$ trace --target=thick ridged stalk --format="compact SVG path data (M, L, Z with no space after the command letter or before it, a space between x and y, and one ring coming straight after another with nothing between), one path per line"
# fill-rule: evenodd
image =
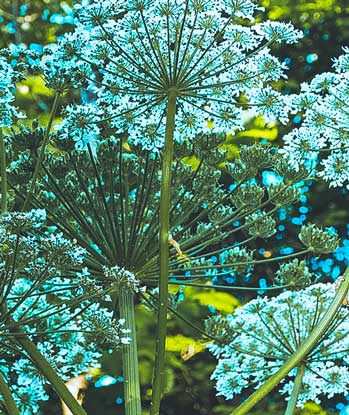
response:
M322 318L314 328L309 336L298 349L280 369L272 376L255 392L244 402L236 409L230 415L243 415L250 411L254 406L277 386L281 380L285 378L292 369L300 364L309 354L312 351L328 328L336 315L346 297L349 287L349 268L347 268L345 272L344 277L331 304Z
M9 330L15 335L15 339L22 347L26 352L35 366L49 382L63 402L64 402L71 411L73 415L87 415L85 411L76 400L63 382L51 366L39 351L34 343L30 340L25 332L20 327L16 327L16 323L12 318L8 318L7 322L13 327Z
M169 262L169 222L170 200L171 174L171 169L173 153L173 146L175 123L176 101L177 93L173 90L169 95L167 107L166 122L165 143L162 160L162 173L160 203L160 270L159 293L158 315L155 357L155 363L152 387L152 398L150 410L150 415L158 415L160 410L160 404L165 374L165 347L167 327L168 296Z
M131 337L131 343L127 345L122 345L122 358L124 382L125 415L142 415L139 375L136 330L134 304L134 294L131 290L123 289L119 295L119 306L120 318L125 319L125 327L130 330L129 336Z
M17 406L10 390L6 382L2 373L0 371L0 394L3 398L7 410L10 415L20 415L20 412Z
M30 188L23 205L22 209L24 212L28 208L35 190L36 184L45 155L47 146L49 142L49 136L55 115L57 111L60 95L59 93L56 93L53 105L50 114L43 141L41 145L38 159L35 168L31 182Z
M303 376L305 371L305 366L306 365L302 364L297 367L297 371L296 375L292 392L284 415L293 415L295 411L299 393L301 389Z
M7 212L7 174L6 169L7 165L5 147L2 130L0 127L0 152L1 174L1 214L3 214Z

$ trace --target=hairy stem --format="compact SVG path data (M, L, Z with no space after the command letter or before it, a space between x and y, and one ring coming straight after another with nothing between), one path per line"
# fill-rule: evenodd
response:
M122 345L122 358L124 382L125 415L142 415L139 375L138 357L137 348L135 317L134 306L134 293L130 290L126 289L122 289L119 296L119 304L120 318L125 319L125 327L130 330L131 343L127 345Z
M160 410L160 403L165 373L165 347L167 326L168 294L169 264L169 223L170 201L171 171L173 152L173 142L175 123L176 101L177 93L174 91L169 94L166 118L165 144L162 161L162 173L160 203L160 267L159 298L157 328L155 358L155 363L152 386L152 398L150 410L150 415L158 415Z
M16 404L11 392L5 379L2 373L0 371L0 393L3 398L7 410L9 414L14 415L20 415L20 412Z
M71 411L73 415L87 415L85 411L76 400L63 382L59 377L52 367L40 352L34 343L29 339L27 335L20 327L16 327L16 323L12 317L7 317L7 322L13 327L9 330L16 336L15 339L27 353L36 368L46 377L61 399Z
M35 191L36 183L40 172L41 166L45 156L46 148L48 144L49 140L49 135L58 106L60 95L59 93L56 93L46 129L42 144L41 145L38 159L35 168L31 182L29 191L24 202L22 209L23 211L27 210L30 203L33 195Z
M0 127L0 152L1 174L1 214L3 214L7 212L7 173L6 171L7 165L5 147L2 130Z
M349 268L347 268L345 272L344 277L331 304L319 322L318 322L309 336L300 346L296 352L290 357L276 373L267 380L264 384L236 409L230 415L244 415L249 411L262 399L277 386L282 379L286 377L289 372L303 361L315 347L332 322L333 319L342 305L343 301L346 297L349 287Z
M298 398L299 393L301 389L303 376L305 371L305 367L304 363L301 363L297 368L297 372L294 383L293 389L289 400L287 406L286 410L284 415L293 415L295 410Z

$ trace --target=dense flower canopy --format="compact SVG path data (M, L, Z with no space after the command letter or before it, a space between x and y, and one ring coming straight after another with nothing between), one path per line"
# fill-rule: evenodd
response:
M269 120L287 121L288 99L266 85L285 76L286 65L270 54L270 45L281 42L294 43L302 36L300 31L295 30L290 23L267 22L251 25L254 13L260 8L251 0L216 1L213 8L211 2L200 0L153 1L135 0L120 6L113 1L82 2L78 7L75 32L66 35L52 51L58 60L71 65L71 73L75 79L83 79L89 91L94 93L97 98L92 104L70 107L62 127L63 136L72 135L80 147L95 141L100 131L102 121L107 119L116 131L128 131L130 143L142 142L143 148L158 151L163 145L167 103L170 95L176 95L177 102L175 139L181 141L213 127L215 132L232 132L242 128L242 112L248 103Z

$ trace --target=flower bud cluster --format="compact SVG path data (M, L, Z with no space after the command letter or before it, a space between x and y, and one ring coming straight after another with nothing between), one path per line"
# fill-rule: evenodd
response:
M96 312L88 313L86 317L85 323L88 328L88 331L85 336L87 342L92 342L100 346L104 349L118 349L123 344L129 344L132 339L126 335L131 331L123 326L125 325L125 320L121 319L117 321L112 319L112 313L105 310Z
M337 248L339 243L339 238L335 231L328 228L324 230L320 228L313 224L303 225L299 234L299 238L304 245L311 251L315 253L330 253L334 252Z
M304 288L310 285L315 279L313 275L310 271L304 260L301 261L297 259L290 262L285 264L281 264L279 269L276 273L275 282L278 285L282 285L286 286L289 290Z

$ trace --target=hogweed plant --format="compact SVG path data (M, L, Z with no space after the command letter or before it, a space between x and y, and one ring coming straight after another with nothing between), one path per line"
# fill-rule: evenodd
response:
M169 221L171 170L174 139L181 141L192 138L206 128L207 122L213 122L214 132L234 132L242 127L242 108L247 108L246 102L268 118L285 121L288 107L287 100L267 84L283 77L285 65L270 54L270 45L282 42L293 43L302 35L289 24L267 22L250 26L241 26L240 21L253 20L253 15L260 8L250 0L226 1L215 1L213 8L211 3L203 0L167 1L156 2L137 0L120 7L112 1L82 2L78 7L76 31L65 36L52 51L62 62L70 61L72 73L76 67L84 68L84 79L96 96L94 104L70 107L62 128L67 136L74 130L74 139L82 146L94 144L101 130L100 125L106 118L117 132L128 132L130 142L134 144L141 143L143 148L162 153L162 169L160 216L160 270L158 328L151 414L158 414L164 370L166 319L168 304L168 282L170 225Z
M261 8L251 0L225 0L131 1L121 7L112 1L82 1L76 8L75 30L47 48L42 63L34 53L21 52L14 61L3 50L0 61L1 83L1 149L2 221L46 211L49 227L12 236L3 246L4 265L2 301L7 308L1 312L6 347L12 335L16 339L14 356L5 353L1 369L0 388L7 410L16 414L20 404L22 413L38 411L38 401L46 398L45 392L29 393L28 380L37 371L46 377L75 415L84 413L52 368L52 352L59 357L54 365L63 381L95 363L102 350L121 347L125 387L125 414L138 415L142 413L140 390L134 306L141 299L158 313L151 415L159 414L165 371L164 361L167 311L193 326L188 316L182 316L168 292L168 284L239 290L244 287L228 287L226 281L247 277L267 263L278 278L267 290L285 290L278 297L255 300L238 310L230 321L215 317L206 323L206 331L198 329L216 344L210 346L220 360L214 375L219 393L230 398L252 384L258 388L233 414L243 415L280 382L284 382L283 392L290 396L286 414L292 415L296 404L325 392L330 395L347 391L348 370L333 364L345 356L338 350L346 349L346 312L340 309L349 287L348 275L337 287L316 284L305 262L310 256L332 253L338 245L338 236L311 224L303 226L298 237L305 248L281 257L262 258L252 249L259 240L274 237L279 209L298 202L303 182L314 176L315 166L308 161L294 164L297 154L283 155L265 145L241 146L239 157L229 163L220 148L227 133L233 134L242 129L246 110L262 115L266 121L288 122L288 112L315 103L316 94L310 92L305 99L281 94L271 87L284 76L285 65L270 53L272 45L296 42L302 34L288 23L268 22L254 24L254 16ZM27 70L41 75L55 96L47 125L14 123L20 114L12 105L15 85ZM61 97L74 88L84 88L92 100L64 108L62 125L52 128L60 111ZM63 271L48 264L46 258L64 246L61 267L76 250L85 257ZM262 174L267 168L277 179L273 185L263 185ZM319 369L338 387L325 390L324 379L318 376ZM9 197L11 204L25 211L6 214ZM199 161L195 168L184 161L193 155ZM26 264L23 260L16 240L22 240ZM28 258L27 242L38 256ZM269 365L264 371L255 369L261 363ZM313 313L302 320L305 307ZM277 334L271 341L270 330ZM230 183L222 179L222 171ZM17 363L8 369L14 358Z

